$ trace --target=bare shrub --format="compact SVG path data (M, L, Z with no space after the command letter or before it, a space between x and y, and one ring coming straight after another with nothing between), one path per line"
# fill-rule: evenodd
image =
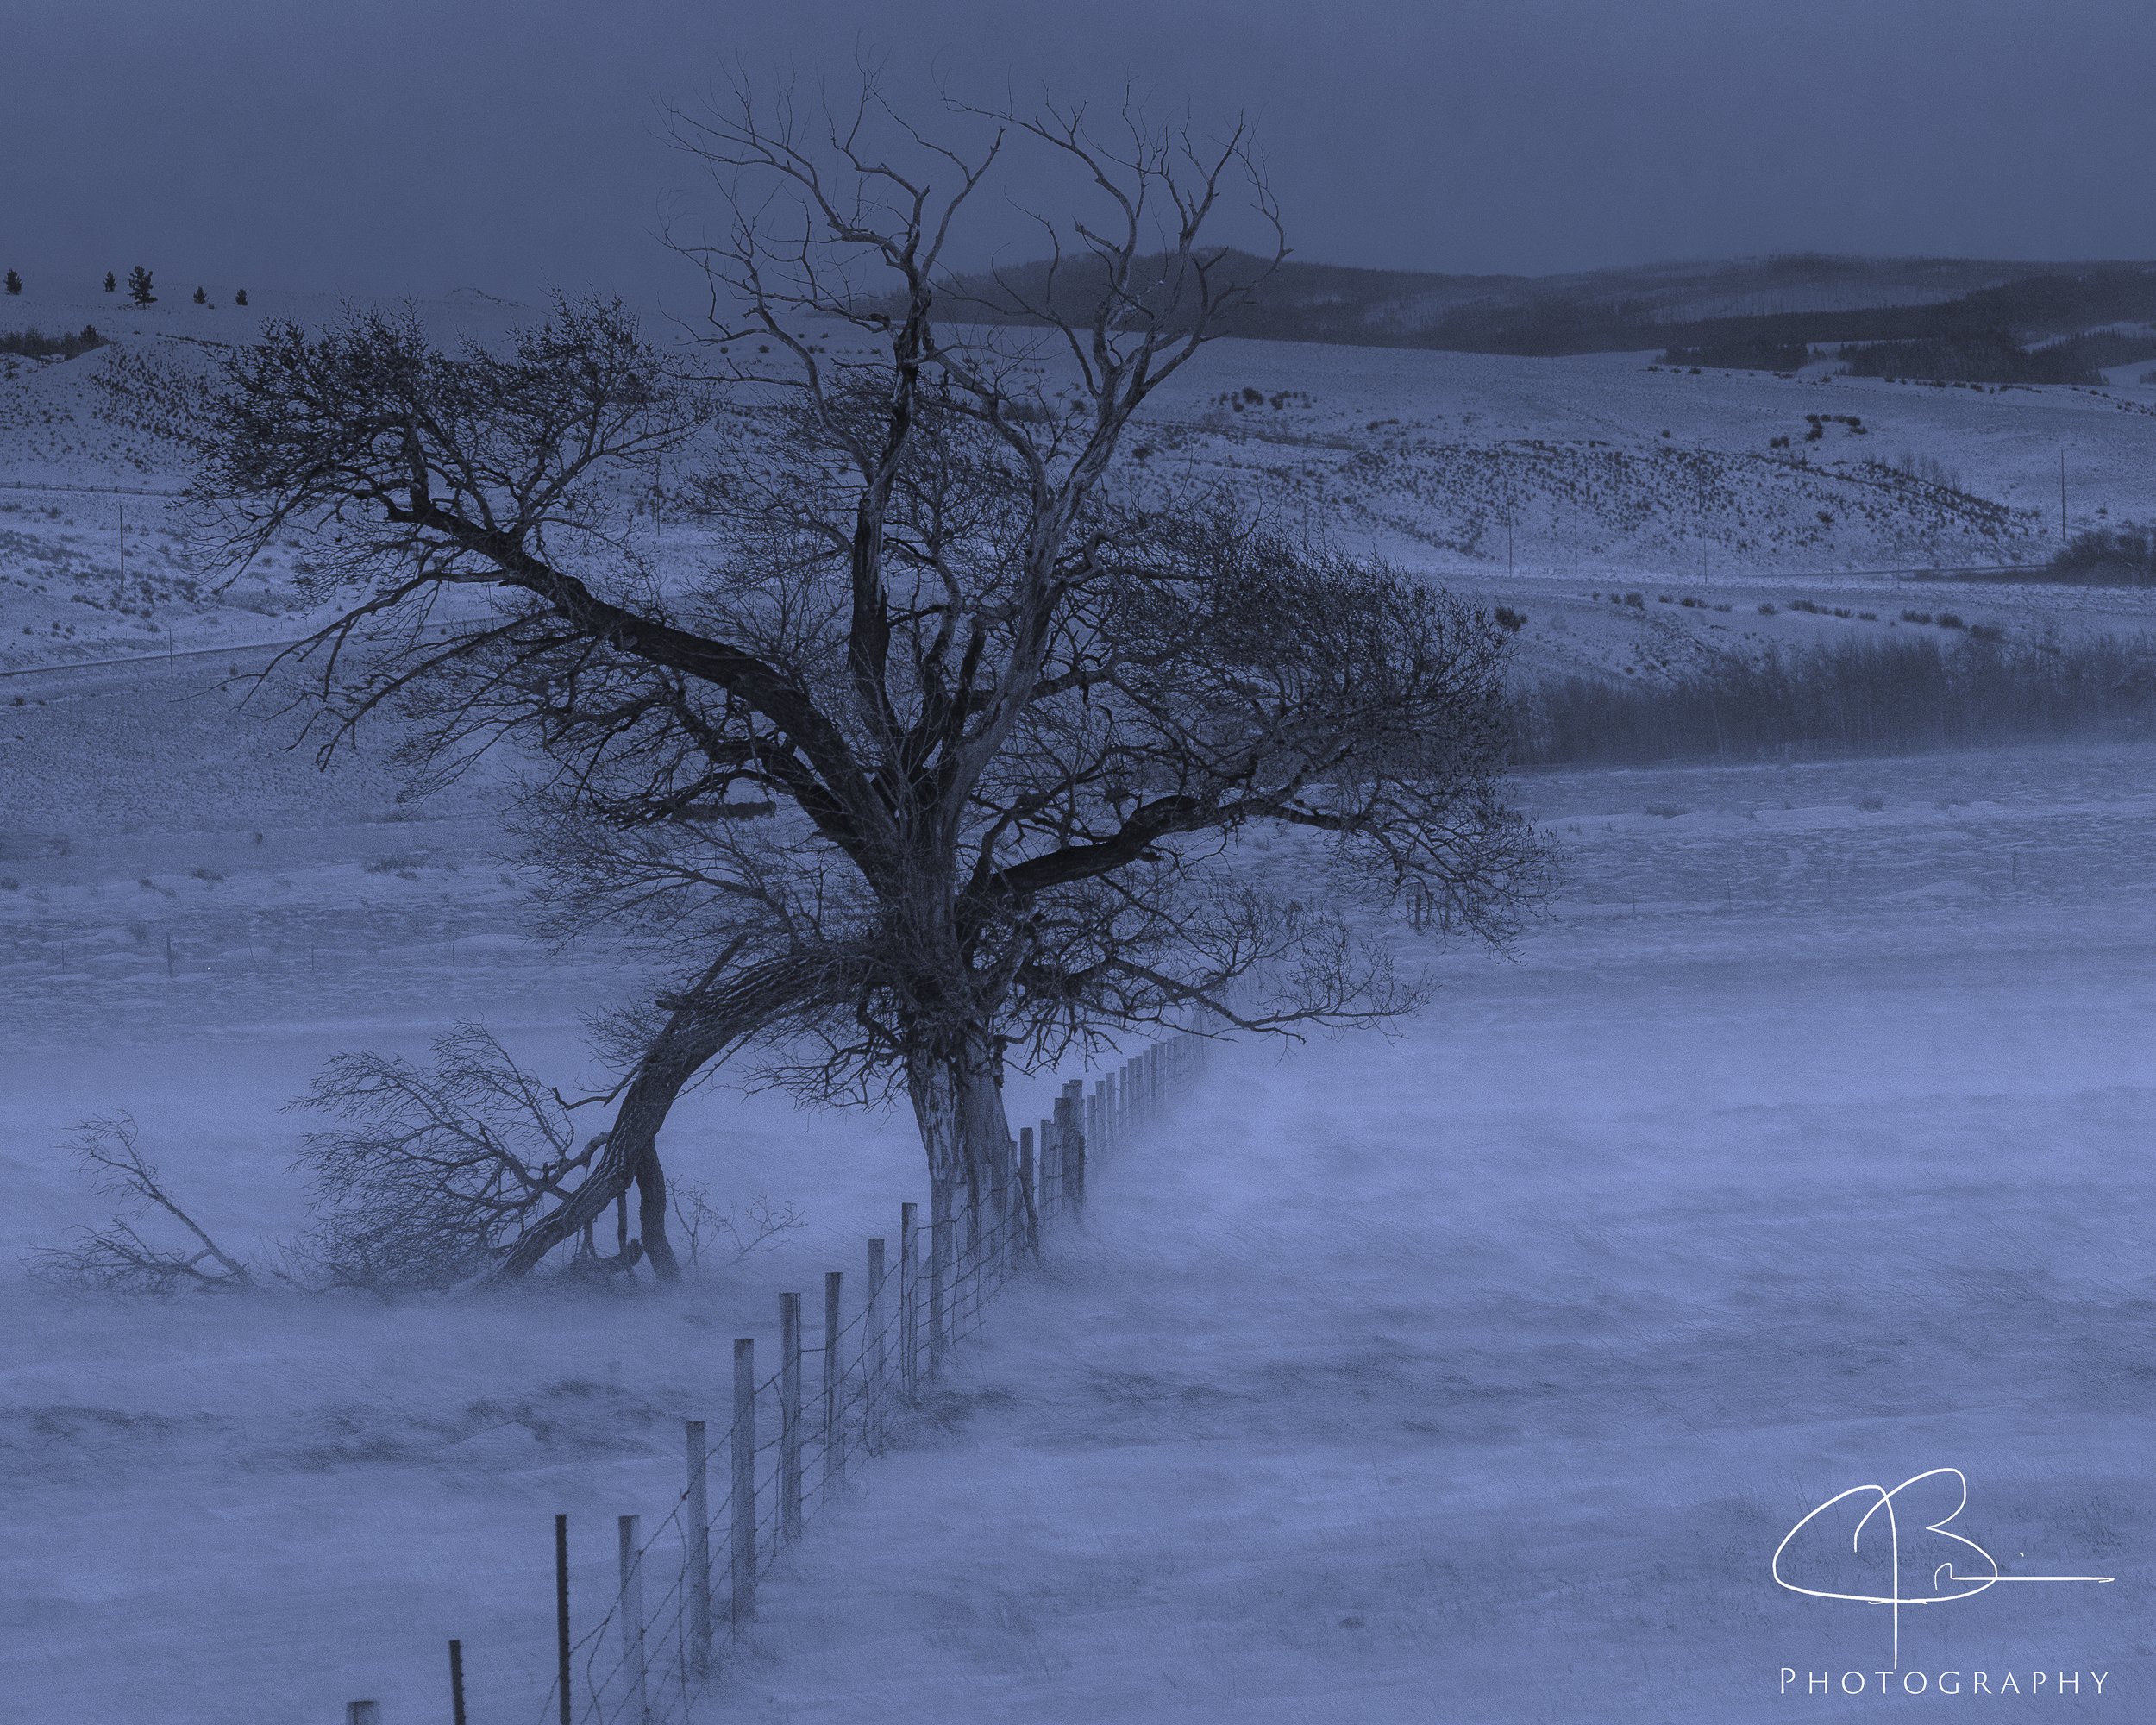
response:
M770 1246L781 1235L806 1226L795 1206L777 1204L762 1193L752 1196L739 1211L720 1211L711 1202L707 1189L699 1183L677 1181L671 1183L670 1198L676 1235L684 1258L693 1265L702 1265L707 1256L719 1267L738 1263Z

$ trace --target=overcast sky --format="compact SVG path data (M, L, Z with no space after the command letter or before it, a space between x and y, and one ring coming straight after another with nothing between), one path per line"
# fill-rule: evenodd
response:
M1129 78L1158 102L1256 120L1299 255L1313 260L1453 271L1539 273L1647 260L1797 249L2042 258L2156 257L2156 4L2150 0L10 0L0 33L0 263L72 276L147 261L169 280L427 293L463 285L513 295L607 284L642 295L662 278L655 233L664 197L688 184L656 118L661 100L693 104L722 59L843 79L860 50L889 53L895 88L923 91L931 72L970 92L1019 86L1112 94Z

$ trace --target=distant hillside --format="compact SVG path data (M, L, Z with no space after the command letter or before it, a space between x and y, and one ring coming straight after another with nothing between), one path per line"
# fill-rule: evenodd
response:
M1876 259L1799 254L1699 264L1657 266L1549 277L1456 275L1356 268L1289 260L1274 273L1234 328L1250 337L1538 356L1642 349L1699 349L1701 363L1759 364L1814 343L1951 342L1994 336L2026 348L2118 325L2156 324L2156 262L2040 264L1951 259ZM1076 309L1089 298L1085 268L1066 264L1052 293L1045 264L1013 267L963 284L987 318L1027 322L1026 305ZM1262 267L1257 259L1232 254L1225 268L1249 279Z

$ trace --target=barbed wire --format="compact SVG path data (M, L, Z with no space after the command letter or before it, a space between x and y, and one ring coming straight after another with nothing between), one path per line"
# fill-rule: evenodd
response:
M704 1452L704 1479L692 1479L648 1537L636 1518L622 1517L622 1580L603 1615L569 1645L570 1663L579 1674L569 1714L577 1725L685 1725L694 1701L754 1620L755 1584L771 1571L846 1481L882 1450L912 1387L934 1380L957 1345L980 1333L993 1299L1037 1256L1047 1225L1082 1212L1087 1164L1150 1126L1202 1061L1212 1038L1184 1031L1152 1045L1086 1090L1076 1082L1065 1085L1052 1116L1023 1135L1035 1152L1029 1183L930 1218L925 1228L909 1222L898 1254L845 1317L841 1279L827 1278L825 1321L812 1346L793 1295L779 1368L752 1381L724 1427L724 1452ZM655 1600L646 1596L656 1553L680 1551ZM540 1725L561 1717L560 1677L546 1690ZM714 1501L708 1487L714 1469L726 1483ZM741 1502L736 1483L745 1471L749 1496Z

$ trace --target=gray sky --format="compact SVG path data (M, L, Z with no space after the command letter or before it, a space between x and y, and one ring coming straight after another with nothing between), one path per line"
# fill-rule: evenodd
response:
M70 276L148 262L166 282L431 292L461 285L524 296L554 285L649 291L663 268L651 234L683 165L660 137L658 100L693 102L721 57L843 78L860 49L891 53L895 86L921 90L931 68L966 91L1020 86L1113 93L1125 82L1208 116L1245 109L1257 121L1299 255L1317 260L1451 270L1543 272L1650 260L1796 249L2039 257L2156 257L2155 6L2144 0L11 0L0 47L0 263Z

